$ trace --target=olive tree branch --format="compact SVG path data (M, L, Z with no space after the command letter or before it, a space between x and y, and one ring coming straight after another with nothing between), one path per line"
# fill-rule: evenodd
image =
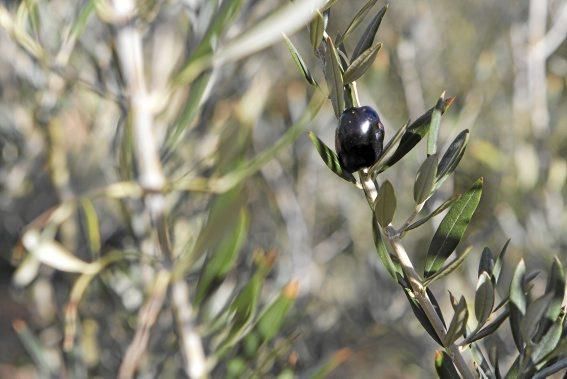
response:
M425 313L427 317L441 341L445 341L447 332L442 322L426 292L422 279L414 267L405 249L401 243L399 234L393 227L388 226L385 231L385 235L401 265L404 273L408 280L415 298ZM445 347L447 351L463 378L472 379L475 377L466 363L459 348L456 344L453 343ZM375 184L365 170L361 173L360 177L364 192L372 212L377 195L377 189Z

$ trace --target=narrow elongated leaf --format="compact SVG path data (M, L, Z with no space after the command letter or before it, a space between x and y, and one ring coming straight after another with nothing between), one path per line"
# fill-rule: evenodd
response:
M493 272L496 282L498 283L502 269L505 256L508 246L511 240L509 239L508 239L501 250L501 251L495 262Z
M459 378L460 376L455 367L451 359L447 353L443 351L436 351L435 356L435 367L437 374L440 379L452 379Z
M318 51L317 50L323 38L323 34L325 29L325 21L324 17L321 12L317 10L313 19L310 24L310 38L312 47L314 51Z
M483 178L479 178L472 187L459 198L451 207L449 211L442 221L431 242L427 253L425 269L425 276L429 277L439 270L447 259L458 245L466 230L469 223L480 201L482 192Z
M389 140L384 148L381 156L376 163L375 163L370 167L369 172L374 179L377 175L377 174L383 171L382 166L383 168L384 162L388 160L390 155L407 130L409 125L409 121L397 130L393 137Z
M494 282L493 272L494 266L494 259L493 255L491 251L487 246L483 250L479 264L478 274L479 278L481 276L483 272L487 272L491 277L491 278Z
M287 314L294 303L298 293L299 285L297 281L294 281L287 284L282 290L279 296L259 316L257 324L257 329L263 341L270 341L279 331Z
M330 96L334 111L337 118L339 118L343 111L345 106L345 103L343 95L343 91L344 85L340 59L334 44L331 38L327 37L326 39L327 47L325 65L325 74L329 88Z
M455 342L457 339L463 335L466 329L466 325L468 317L468 311L466 302L465 298L461 296L460 300L457 304L454 315L449 326L444 343L444 346L448 346Z
M411 306L413 313L429 335L441 346L443 346L442 342L428 318L426 314L419 304L410 288L406 286L402 285L407 298Z
M521 323L520 328L524 341L531 341L537 329L538 324L539 324L547 310L553 298L554 293L546 293L528 305L525 315Z
M100 252L101 246L100 230L99 225L100 225L98 217L92 201L84 197L80 202L84 217L87 236L90 250L93 255L97 257Z
M399 277L403 276L403 272L401 267L399 263L394 261L388 250L386 245L387 241L383 237L375 215L374 214L372 222L374 242L377 253L382 263L392 278L397 281Z
M437 145L438 135L440 124L443 106L445 93L443 93L440 98L439 98L435 107L432 114L430 130L428 135L427 148L427 154L432 155L437 153Z
M520 326L523 316L526 312L526 297L524 292L523 285L526 269L525 264L522 258L516 267L510 286L510 324L514 341L519 351L523 351L523 341Z
M537 364L541 362L544 358L554 351L554 350L558 345L561 338L562 333L563 329L563 323L565 314L561 314L555 321L547 332L542 338L535 346L532 352L531 357L534 363Z
M248 216L245 210L241 208L239 220L236 223L235 228L224 236L217 247L211 251L206 260L199 278L196 290L195 303L198 304L202 302L207 295L217 288L221 281L232 268L245 241L249 223Z
M353 52L352 56L351 61L355 61L362 53L371 47L374 41L376 34L384 16L388 8L388 5L385 5L376 15L372 20L363 33L356 46Z
M463 252L463 253L456 258L450 263L437 272L433 275L427 278L424 282L424 286L428 286L435 281L444 277L448 275L454 271L459 268L466 258L473 250L471 246L468 246Z
M493 320L487 324L484 328L477 332L469 336L465 339L461 345L464 346L471 343L481 339L489 335L493 334L508 317L509 317L510 313L507 309L501 313Z
M355 30L363 21L366 16L371 8L376 4L377 0L368 0L365 4L357 13L353 18L349 24L346 29L341 35L337 43L345 40L349 36L351 32Z
M548 281L545 293L554 293L552 300L546 313L546 318L553 322L559 315L561 311L561 307L565 293L565 275L563 267L558 257L554 257L550 272Z
M284 39L287 45L289 51L298 69L305 79L310 85L317 86L317 83L311 74L305 63L303 59L296 48L288 37L284 35Z
M468 130L463 130L452 142L443 156L440 161L437 170L437 176L435 186L436 189L440 187L447 178L454 172L463 156L468 142L469 132Z
M434 108L432 108L412 123L410 124L402 137L399 145L387 162L380 167L380 172L392 166L396 163L414 148L429 131L431 123L431 119ZM450 107L454 100L454 98L449 98L444 100L441 113L443 114Z
M475 314L477 321L477 330L481 328L487 320L491 313L494 305L495 296L494 293L494 287L489 273L485 271L480 275L478 282L475 295Z
M542 379L547 378L554 374L555 373L559 372L564 369L567 368L567 358L562 358L555 362L551 364L550 364L544 368L532 377L532 379Z
M357 80L370 68L383 44L379 43L372 46L360 54L361 55L349 65L344 74L343 78L345 83L349 83L353 82Z
M408 226L405 230L411 230L416 228L420 226L426 222L433 217L441 213L448 208L456 201L457 201L460 196L460 195L451 198L447 200L432 212L426 216L416 221Z
M424 161L419 170L414 184L414 200L418 205L423 203L431 196L433 189L434 182L436 177L437 169L437 155L434 154L427 157L428 158Z
M312 132L309 132L308 136L324 162L330 170L343 179L352 183L356 183L355 177L350 173L344 170L341 166L338 158L335 152L327 146Z
M392 220L395 213L396 207L396 198L394 189L392 185L389 181L385 181L380 187L375 201L374 208L374 213L377 220L382 227L388 226Z

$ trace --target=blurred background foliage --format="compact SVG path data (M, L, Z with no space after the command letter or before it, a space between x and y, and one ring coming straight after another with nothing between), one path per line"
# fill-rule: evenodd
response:
M460 250L471 244L479 255L485 245L496 251L511 237L508 259L517 261L522 254L531 268L549 268L554 254L567 264L567 214L564 210L567 192L567 4L564 0L426 1L393 0L377 37L384 44L370 72L357 82L362 104L374 106L382 116L388 139L403 123L424 113L444 90L457 101L443 118L439 141L450 142L462 128L472 130L468 148L453 182L447 181L430 206L438 205L455 190L462 191L479 176L485 176L483 200ZM112 29L92 12L77 29L68 28L93 2L33 1L25 27L34 42L27 52L10 32L6 14L17 17L18 1L1 2L0 47L0 376L31 375L35 370L15 331L23 328L13 320L24 319L51 359L63 363L64 311L75 276L61 273L42 265L30 283L13 273L25 255L20 240L24 227L61 202L113 183L135 178L124 108L124 81L117 67ZM332 377L432 377L434 346L413 316L408 304L379 262L372 240L370 216L360 192L328 172L304 134L235 190L243 195L226 212L238 214L241 207L249 227L241 252L223 285L228 293L254 272L253 251L277 251L277 260L260 296L264 305L291 279L299 280L299 298L276 342L287 346L277 359L276 372L289 368L301 376L339 364ZM236 63L225 64L213 70L198 106L180 122L184 130L174 148L165 143L161 153L165 175L171 180L225 174L272 145L303 114L310 93L282 42ZM81 304L82 361L91 374L106 376L115 371L135 325L134 313L144 302L144 266L121 262L94 284ZM150 89L165 88L174 69L193 52L205 30L217 1L139 1L144 34L146 75ZM58 229L57 240L84 261L116 249L135 253L144 247L149 221L139 214L143 203L135 198L119 201L103 197L84 205ZM181 251L196 240L211 203L211 195L199 192L174 192L168 196L174 250ZM398 216L411 213L413 180L425 147L421 146L384 175L397 189L408 188L406 196L398 194ZM227 40L257 23L284 1L245 1L223 36ZM447 290L472 296L478 260L471 258L457 276L432 288L445 309L449 309ZM176 90L155 120L154 130L159 141L167 141L191 92ZM156 366L169 373L167 355L175 347L166 331L172 315L162 314L150 346ZM332 147L336 120L329 102L307 127ZM328 29L331 35L343 31L363 2L338 0ZM422 262L438 218L428 231L426 226L407 235L405 245L415 262ZM290 37L310 67L316 68L306 28ZM36 45L60 60L46 68L33 52ZM99 240L90 233L89 221L99 223ZM58 48L76 34L77 38L68 52ZM189 285L198 285L196 272L189 272ZM546 278L542 276L534 284L543 288ZM347 45L358 39L359 28ZM498 335L490 340L501 345ZM314 69L315 80L323 74Z

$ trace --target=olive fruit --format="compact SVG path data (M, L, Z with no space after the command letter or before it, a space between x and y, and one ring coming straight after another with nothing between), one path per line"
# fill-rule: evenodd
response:
M340 117L338 128L336 129L335 142L336 151L342 168L351 173L355 172L361 169L369 167L375 163L381 155L383 150L384 128L376 111L367 105L360 107L353 107L345 110Z

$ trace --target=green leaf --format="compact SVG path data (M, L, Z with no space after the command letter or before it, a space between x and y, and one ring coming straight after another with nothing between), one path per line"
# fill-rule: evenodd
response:
M555 373L567 368L567 358L563 357L565 358L559 359L559 360L548 365L531 378L533 379L542 379L547 378L554 374Z
M343 78L345 83L349 83L353 82L357 80L370 68L383 44L379 43L372 46L360 54L361 55L349 65L344 74Z
M439 226L430 244L426 259L425 272L425 276L428 277L432 275L440 269L445 261L451 254L457 246L462 238L479 203L482 194L483 178L479 178L472 187L459 198L451 207Z
M343 92L344 85L339 56L331 38L327 36L326 40L327 46L325 64L325 75L329 87L330 97L336 117L339 118L345 107Z
M395 213L396 207L396 198L394 189L392 185L389 181L385 181L380 187L375 201L374 208L374 213L377 220L382 227L388 226L392 220Z
M315 15L313 19L310 24L310 38L312 47L314 51L317 51L321 42L323 38L323 34L325 29L325 21L324 17L321 12L317 10Z
M257 324L257 329L263 341L270 341L279 331L287 314L294 303L298 292L298 282L294 281L286 285L282 290L280 294L260 315Z
M424 286L428 287L432 283L435 281L448 275L454 271L459 268L466 258L473 250L471 246L468 246L463 252L463 253L456 258L450 263L437 272L433 275L427 278L424 282Z
M440 338L437 334L434 328L428 318L425 312L420 305L410 288L402 284L404 291L414 314L420 323L429 335L441 346L444 346Z
M400 262L394 262L387 248L386 244L387 242L382 235L378 222L374 214L372 222L373 228L373 235L375 247L378 255L382 263L392 278L396 281L398 280L398 276L403 276L403 271L399 263Z
M435 189L438 189L449 176L454 172L463 156L468 142L469 132L468 130L463 130L452 142L443 156L440 161L437 170L437 176L435 185Z
M493 272L493 274L497 283L499 282L500 276L502 269L506 252L509 244L511 240L509 239L508 239L501 250L501 251L495 262Z
M95 208L92 201L85 197L80 200L81 207L83 212L87 236L88 243L91 254L96 257L100 254L101 244L100 224L98 216Z
M440 124L443 106L445 93L443 93L440 98L439 98L435 107L432 114L430 130L428 135L427 148L427 155L433 155L437 153L437 145L438 135Z
M319 86L315 80L311 74L305 63L303 59L296 48L286 35L283 35L285 41L287 45L289 51L298 69L305 79L309 84L315 86Z
M519 351L523 351L523 341L520 329L520 324L524 314L526 313L526 297L524 292L523 285L526 269L525 264L523 259L521 259L515 269L510 286L510 324L514 341Z
M460 337L465 333L468 316L468 311L466 301L462 295L457 305L454 314L448 329L444 343L444 346L448 346L452 344Z
M429 131L431 123L432 115L434 108L432 108L407 127L407 129L401 138L400 143L395 151L385 164L379 168L381 172L392 166L396 163L414 148ZM441 112L443 114L450 107L454 100L454 98L449 98L444 100Z
M309 132L308 136L324 162L330 170L343 179L352 183L356 183L355 177L350 173L344 170L341 166L338 158L335 152L327 146L312 132Z
M423 203L431 196L433 189L434 182L436 177L437 169L437 155L434 154L427 157L421 166L418 172L414 185L414 200L418 205Z
M489 273L485 271L480 275L478 282L475 295L475 314L477 321L477 330L479 330L485 323L491 314L494 304L495 297L494 290L494 286Z
M558 345L563 331L563 322L566 314L560 314L551 327L538 343L535 346L533 350L531 355L532 361L536 364L540 363L543 360L550 354L553 352Z
M376 4L377 0L368 0L365 4L357 13L351 21L344 32L337 41L337 44L345 40L350 34L353 31L357 28L364 19L371 8Z
M483 250L479 264L478 274L479 278L481 276L483 272L487 272L490 276L492 281L494 282L493 269L494 271L494 259L493 255L491 251L487 246Z
M372 46L377 32L379 27L386 12L388 8L388 5L385 5L376 15L371 22L367 27L363 33L356 46L351 57L351 61L355 61L361 54Z
M200 304L211 292L215 290L235 264L238 254L246 240L246 236L248 228L249 220L247 212L241 208L239 220L236 223L235 228L223 237L216 248L210 252L203 266L196 289L195 303Z
M435 356L435 367L437 374L440 379L450 379L461 378L455 367L450 357L446 352L442 351L436 351Z
M449 207L456 201L459 199L460 195L457 195L447 200L432 212L426 216L418 220L411 224L405 229L406 231L414 229L420 226L426 222L433 217L441 213Z
M485 337L494 333L500 326L509 316L510 312L506 310L501 313L493 320L487 324L484 328L477 332L472 334L465 339L461 345L466 345L481 339Z
M531 341L536 332L537 328L549 306L553 298L554 293L546 293L528 305L526 311L525 315L521 322L520 326L520 330L524 341Z
M565 275L563 267L558 257L554 257L548 281L545 292L548 293L554 293L553 298L546 313L546 318L553 322L559 315L561 311L561 307L565 293Z

